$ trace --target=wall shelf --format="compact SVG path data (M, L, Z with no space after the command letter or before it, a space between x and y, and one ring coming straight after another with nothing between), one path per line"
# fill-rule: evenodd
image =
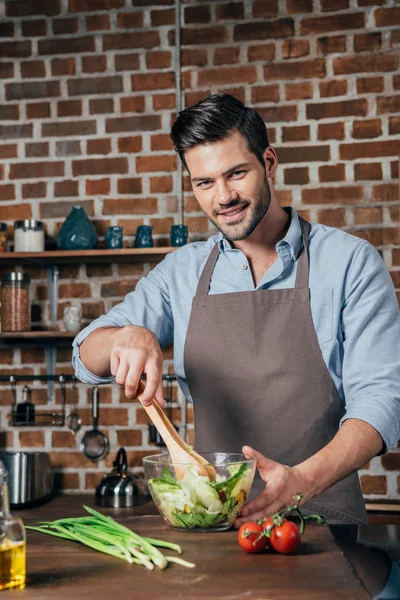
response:
M105 249L63 251L59 250L41 252L37 253L25 252L6 252L0 253L0 265L17 265L40 264L46 266L57 264L94 263L115 262L137 262L156 261L163 258L167 254L177 249L174 247L156 247L152 248L127 248L111 250Z
M12 332L4 332L0 333L0 340L7 341L17 340L38 341L44 341L48 340L61 339L72 340L77 335L78 331L74 332L64 331L46 330L41 331Z

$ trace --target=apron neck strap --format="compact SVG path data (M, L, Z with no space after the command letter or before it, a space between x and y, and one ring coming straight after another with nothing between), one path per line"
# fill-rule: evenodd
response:
M311 225L301 217L299 217L303 241L303 246L299 253L295 286L297 288L308 288L309 263L308 250L308 237L311 229ZM203 297L208 295L210 283L215 266L219 256L219 242L216 242L210 253L202 272L198 284L196 294L197 297Z

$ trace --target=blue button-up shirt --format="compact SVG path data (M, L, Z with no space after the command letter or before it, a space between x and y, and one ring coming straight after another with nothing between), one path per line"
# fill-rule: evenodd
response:
M368 242L337 229L313 223L309 239L310 264L309 277L311 312L324 361L346 409L343 419L356 418L368 422L381 434L387 449L393 446L400 437L400 315L394 287L389 274L378 252ZM113 382L114 378L100 378L87 370L80 359L78 346L94 329L105 326L138 325L149 329L156 335L162 348L174 344L174 370L183 393L191 401L191 396L185 376L183 354L192 302L203 267L215 243L219 243L219 257L212 276L209 293L216 294L266 289L294 288L298 255L302 246L302 237L298 214L290 208L291 222L286 235L276 246L278 258L255 287L248 261L242 250L233 248L221 233L211 236L207 241L190 243L170 254L145 277L140 280L135 289L120 303L80 332L74 341L73 363L77 377L86 383L97 384Z

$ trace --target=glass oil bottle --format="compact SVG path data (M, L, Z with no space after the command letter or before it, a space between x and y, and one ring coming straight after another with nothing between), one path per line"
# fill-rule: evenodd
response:
M8 486L8 473L3 464L0 460L0 590L4 590L12 588L22 589L25 587L26 571L26 540L25 529L22 520L14 517L10 514Z

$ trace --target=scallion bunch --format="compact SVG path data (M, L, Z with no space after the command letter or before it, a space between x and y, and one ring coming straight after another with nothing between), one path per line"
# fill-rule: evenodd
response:
M93 549L127 561L131 564L140 564L152 571L155 565L161 569L166 568L169 562L192 568L196 565L174 556L166 556L156 547L162 547L182 553L181 547L177 544L157 539L143 537L126 527L120 524L112 518L84 505L83 507L91 516L59 519L52 522L40 522L35 526L26 526L26 528L66 539L79 542Z

